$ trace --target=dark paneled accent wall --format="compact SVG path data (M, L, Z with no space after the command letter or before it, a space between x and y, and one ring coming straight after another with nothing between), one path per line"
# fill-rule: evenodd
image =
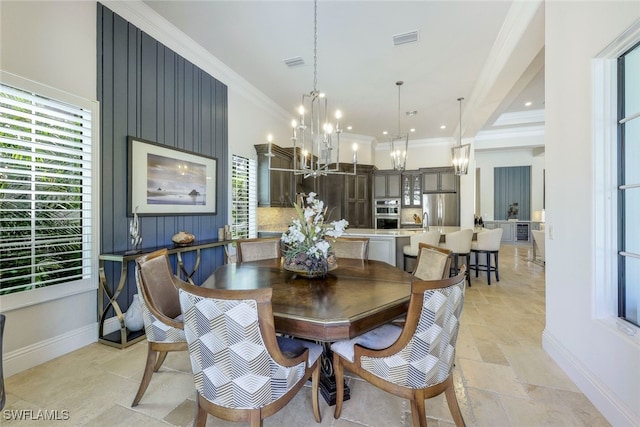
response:
M530 220L531 208L531 166L521 166L517 167L498 167L494 168L494 220L506 220L509 207L513 202L518 203L519 212L518 217L519 220Z
M101 110L101 218L101 254L131 250L128 228L127 205L127 135L217 158L217 215L141 217L142 247L149 248L171 245L171 237L180 230L194 233L197 239L217 239L217 229L227 223L228 174L227 87L200 69L100 4L98 4L97 23L98 98ZM199 284L225 260L222 248L202 250L202 262L193 280ZM129 264L127 287L117 302L126 310L136 290L133 264ZM105 266L105 272L110 285L117 279L120 271L111 263ZM186 254L183 259L187 267L194 264L195 254Z

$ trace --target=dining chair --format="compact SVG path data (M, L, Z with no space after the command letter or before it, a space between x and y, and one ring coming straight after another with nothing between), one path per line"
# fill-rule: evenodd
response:
M416 267L413 272L413 276L421 280L435 280L450 277L451 259L452 250L427 243L419 243L419 248L417 256Z
M403 260L404 264L403 268L406 272L407 258L412 259L416 259L418 254L419 246L420 243L426 243L434 246L438 245L440 241L441 235L440 231L436 230L431 230L415 233L410 236L410 244L403 247L403 253L404 257Z
M262 238L240 239L236 241L236 263L276 258L281 258L281 239L278 237L270 237L268 238Z
M348 258L364 260L368 260L369 238L349 237L337 237L331 244L331 246L337 259L344 258Z
M413 426L427 426L425 406L425 399L444 393L456 427L465 425L456 397L452 374L459 328L465 293L465 266L462 266L458 275L446 279L432 280L413 280L406 322L403 328L390 324L386 324L353 339L336 342L331 345L337 390L334 418L340 418L344 397L344 369L348 370L375 386L394 395L410 400Z
M312 381L312 405L315 422L321 422L318 400L318 387L322 346L311 342L276 336L271 300L272 288L246 290L212 289L179 283L179 299L184 318L186 334L196 392L196 413L195 426L205 426L208 413L223 420L249 422L251 426L262 426L262 420L283 408L297 393L310 377ZM302 422L302 414L297 421Z
M478 277L478 271L487 271L487 280L489 286L491 283L491 273L495 272L496 281L499 281L498 256L503 232L503 228L495 228L497 229L486 230L478 233L476 241L472 242L471 250L475 255L475 264L470 266L469 268L475 271L475 277ZM481 254L485 254L485 264L480 264L479 259ZM493 255L493 266L492 264L491 255Z
M173 274L169 261L167 249L162 249L143 256L136 258L136 283L141 305L147 342L147 357L143 376L139 388L131 406L136 407L146 391L154 372L159 371L169 351L187 351L187 344L183 328L183 324L176 284L185 283Z
M441 246L452 251L452 264L451 273L452 275L457 274L460 268L460 264L459 257L465 257L467 268L467 278L469 286L471 286L469 271L470 258L471 248L474 231L471 229L463 229L458 231L446 234L445 241Z

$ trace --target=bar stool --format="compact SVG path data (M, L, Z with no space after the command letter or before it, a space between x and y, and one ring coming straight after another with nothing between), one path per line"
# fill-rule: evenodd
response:
M469 286L471 286L469 272L468 268L470 263L470 256L473 234L474 233L472 229L465 229L458 231L445 234L445 243L439 246L441 246L451 250L453 263L451 269L451 275L457 275L461 267L459 264L459 257L461 256L465 257L467 267L466 276Z
M403 248L403 252L404 256L403 261L404 263L403 268L406 272L406 264L407 258L416 259L419 252L419 243L426 243L433 246L438 246L440 239L440 232L437 230L431 230L429 231L419 232L414 234L410 236L410 245L405 245Z
M491 284L491 272L495 272L496 281L499 281L498 256L503 230L501 227L496 229L483 231L477 234L477 240L472 243L471 250L475 255L475 265L470 268L476 271L475 277L478 277L478 271L487 271L488 286ZM486 264L479 264L479 260L480 254L486 254ZM494 262L495 266L492 266L491 259L491 254L493 254Z

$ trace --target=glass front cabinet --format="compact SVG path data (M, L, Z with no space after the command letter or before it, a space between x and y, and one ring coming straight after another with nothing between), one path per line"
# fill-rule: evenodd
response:
M404 172L402 175L402 207L422 207L422 174L417 171L412 172Z

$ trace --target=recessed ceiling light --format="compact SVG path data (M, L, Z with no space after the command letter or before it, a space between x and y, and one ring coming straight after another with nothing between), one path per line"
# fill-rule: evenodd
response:
M532 103L533 102L529 101L525 103L525 106L529 107L530 105L531 107Z
M347 126L347 130L352 130L352 126Z
M411 128L410 131L411 132L415 132L415 128Z
M441 124L440 129L446 129L446 125L442 125Z

